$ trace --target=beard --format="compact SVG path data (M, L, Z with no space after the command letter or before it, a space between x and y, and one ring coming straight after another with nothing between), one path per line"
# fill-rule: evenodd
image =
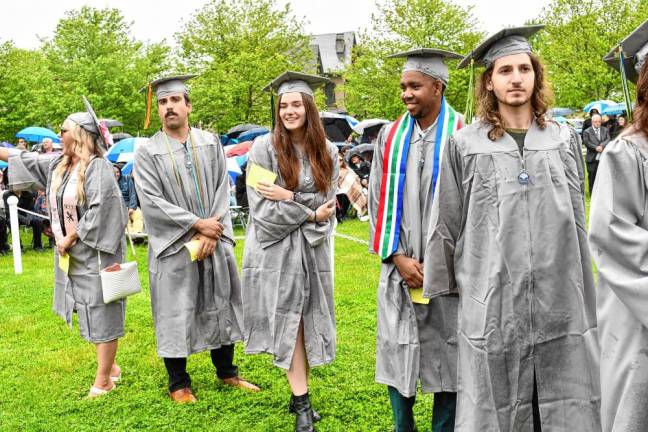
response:
M506 96L508 93L504 93L504 97L500 97L496 92L493 92L497 101L500 106L502 105L515 108L525 105L529 103L531 99L531 95L525 92L523 97L512 98L507 100Z

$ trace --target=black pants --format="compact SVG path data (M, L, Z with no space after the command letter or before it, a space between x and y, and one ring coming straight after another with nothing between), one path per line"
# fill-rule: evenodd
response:
M0 253L4 253L8 251L9 249L7 242L7 221L4 217L0 215Z
M432 418L432 432L450 432L454 431L456 407L456 398L457 394L453 392L439 392L434 394L434 398ZM417 430L414 422L413 407L416 400L416 396L410 397L405 397L400 394L396 388L388 386L388 390L391 404L394 423L394 432L413 432Z
M211 359L216 371L217 376L221 379L231 378L238 375L238 368L233 364L234 352L234 345L227 345L210 351ZM191 380L189 375L186 370L187 358L164 358L164 362L169 378L169 391L172 392L184 388L191 387Z
M588 179L588 183L589 187L590 195L591 196L593 190L596 174L599 163L600 162L596 161L595 162L587 163Z
M44 227L43 226L43 219L34 216L28 215L21 215L19 212L19 225L28 226L32 228L33 236L32 245L34 249L42 249L42 235Z
M534 385L532 399L533 426L533 432L541 432L542 428L541 427L541 421L539 408L539 404L537 387L537 383L534 371Z

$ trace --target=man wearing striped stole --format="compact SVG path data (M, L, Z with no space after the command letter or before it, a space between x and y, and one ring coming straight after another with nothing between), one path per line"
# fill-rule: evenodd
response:
M432 426L433 432L453 430L456 395L456 340L457 296L444 296L431 301L422 298L424 252L431 210L445 144L449 136L462 126L462 117L445 100L444 91L448 83L448 69L443 60L462 57L454 53L436 49L418 49L391 56L407 58L401 77L401 98L408 111L396 121L382 128L376 144L369 186L369 197L371 250L379 255L382 261L378 294L378 312L376 381L387 385L392 408L396 432L409 432L415 430L413 410L419 380L424 393L435 393Z

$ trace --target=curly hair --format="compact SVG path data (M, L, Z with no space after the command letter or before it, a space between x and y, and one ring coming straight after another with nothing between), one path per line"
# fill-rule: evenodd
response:
M489 123L492 127L488 134L489 139L494 141L502 137L505 131L505 127L499 109L499 103L494 92L487 88L492 76L494 69L494 64L488 67L481 75L479 85L477 89L477 114L482 121ZM529 56L535 75L535 81L531 101L532 110L538 125L543 130L546 125L545 115L551 103L553 96L551 89L545 79L545 70L543 65L538 56L530 52Z

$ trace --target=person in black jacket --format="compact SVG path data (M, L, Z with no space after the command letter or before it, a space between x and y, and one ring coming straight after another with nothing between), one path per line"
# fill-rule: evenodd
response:
M600 158L605 147L610 141L610 135L608 129L602 125L602 120L599 114L592 115L592 126L583 131L583 144L587 147L586 160L588 175L589 190L591 195L594 184L597 170Z

